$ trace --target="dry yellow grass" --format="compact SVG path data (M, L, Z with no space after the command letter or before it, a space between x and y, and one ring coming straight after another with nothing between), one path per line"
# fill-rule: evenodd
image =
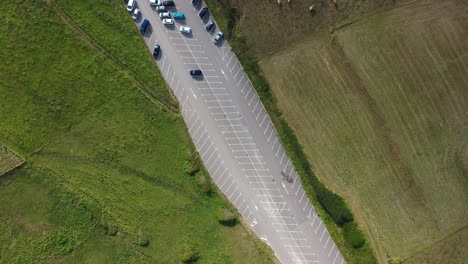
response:
M468 184L467 180L468 140L467 114L468 96L468 16L465 11L468 6L464 1L453 0L441 2L423 1L375 14L340 29L334 33L334 40L326 33L315 34L308 39L262 60L260 64L277 98L282 111L303 145L320 179L347 199L361 224L370 236L371 242L381 263L387 262L387 255L406 259L459 229L467 225Z
M21 165L24 161L16 155L16 154L0 143L0 176Z
M464 228L450 235L446 238L417 253L416 255L405 261L405 264L428 264L433 263L456 264L465 264L468 257L468 228Z

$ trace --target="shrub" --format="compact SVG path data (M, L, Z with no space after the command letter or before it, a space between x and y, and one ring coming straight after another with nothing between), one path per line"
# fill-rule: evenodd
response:
M222 209L218 210L218 216L217 214L218 222L221 224L227 226L232 226L236 225L237 221L237 218L235 214L230 211L226 209Z
M188 151L187 154L187 159L184 165L184 169L186 173L192 176L196 174L199 170L200 169L197 161L194 154L190 151Z
M342 226L348 223L353 221L353 216L345 202L342 197L339 196L328 189L320 183L318 183L313 187L316 192L318 200L337 225Z
M197 184L205 194L210 195L211 195L212 191L212 187L210 182L207 179L205 174L203 173L199 173L196 178L196 182Z
M187 250L186 250L185 254L184 252L181 259L183 263L187 264L194 263L199 260L199 253L195 250L191 248Z
M365 239L362 233L354 222L352 222L346 224L343 229L344 233L344 238L349 245L356 249L358 249L362 247L365 243Z
M145 239L140 239L138 244L142 247L148 247L149 245L149 240Z
M199 170L199 166L197 162L188 162L187 167L186 165L185 171L186 173L192 176L196 174Z
M111 236L115 236L117 234L118 230L115 226L108 226L107 229L107 234Z

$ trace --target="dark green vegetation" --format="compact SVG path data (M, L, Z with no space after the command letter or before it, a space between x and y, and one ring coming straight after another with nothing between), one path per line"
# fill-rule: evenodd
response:
M303 182L304 187L321 218L325 223L332 237L349 263L375 263L375 258L369 245L365 243L364 236L354 223L354 218L346 203L340 196L333 192L320 182L313 171L305 153L296 136L284 118L278 106L277 101L270 88L257 63L256 57L249 49L247 38L243 35L243 31L239 31L240 27L235 23L239 16L235 8L232 7L228 0L221 1L207 0L207 3L218 22L222 30L227 33L227 37L243 67L253 84L272 120L278 133L282 143L286 150ZM352 236L345 236L343 227L346 223L354 226L353 232ZM362 239L362 243L354 243L353 239L357 236ZM231 9L231 13L225 11Z
M364 245L365 241L365 240L362 233L358 228L355 223L348 223L343 227L344 237L347 243L354 248L360 248Z
M229 226L234 226L237 222L237 218L235 214L230 211L226 209L221 209L219 210L218 211L218 222L224 225Z
M185 126L178 112L173 112L176 104L165 87L154 63L135 27L120 1L1 1L0 48L0 142L25 158L26 164L0 180L0 263L33 263L42 262L63 263L191 263L197 260L204 263L272 263L270 253L241 225L226 227L218 223L217 212L222 208L233 210L212 188L203 168L191 171L192 177L187 174L183 164L200 164L195 154L187 158L187 153L195 153Z

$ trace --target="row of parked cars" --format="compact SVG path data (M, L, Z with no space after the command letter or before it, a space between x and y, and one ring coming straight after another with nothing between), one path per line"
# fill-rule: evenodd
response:
M185 20L185 15L180 12L168 12L167 7L175 6L175 2L172 0L149 0L150 4L155 7L155 9L159 14L160 19L161 17L163 25L174 25L174 20ZM140 12L138 8L136 8L136 0L129 0L127 6L127 10L132 13L132 17L135 21L140 17ZM140 27L140 33L145 34L150 24L149 20L144 19ZM154 58L158 58L161 51L160 45L155 45L153 49L152 54ZM193 30L188 26L181 26L178 30L182 33L191 34ZM214 21L211 18L205 26L206 31L211 31L215 25ZM214 38L213 41L215 45L224 37L224 33L220 31ZM198 14L201 19L205 17L208 12L208 7L203 7ZM190 70L189 73L193 76L199 76L203 75L201 70ZM196 5L198 2L198 0L191 0L192 4Z

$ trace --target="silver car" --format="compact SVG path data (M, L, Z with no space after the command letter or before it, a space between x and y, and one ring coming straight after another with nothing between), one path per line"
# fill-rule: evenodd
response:
M181 26L179 30L180 30L180 32L184 33L191 34L192 32L191 28L187 26Z
M173 25L174 23L175 22L171 19L163 19L162 22L164 25Z
M133 13L132 16L133 20L135 20L135 22L138 18L140 14L140 10L137 8L136 8Z
M171 18L171 14L168 12L162 12L164 13L160 13L159 15L161 19L167 18Z
M155 9L157 12L162 12L166 11L166 6L160 5L158 6L156 6Z

